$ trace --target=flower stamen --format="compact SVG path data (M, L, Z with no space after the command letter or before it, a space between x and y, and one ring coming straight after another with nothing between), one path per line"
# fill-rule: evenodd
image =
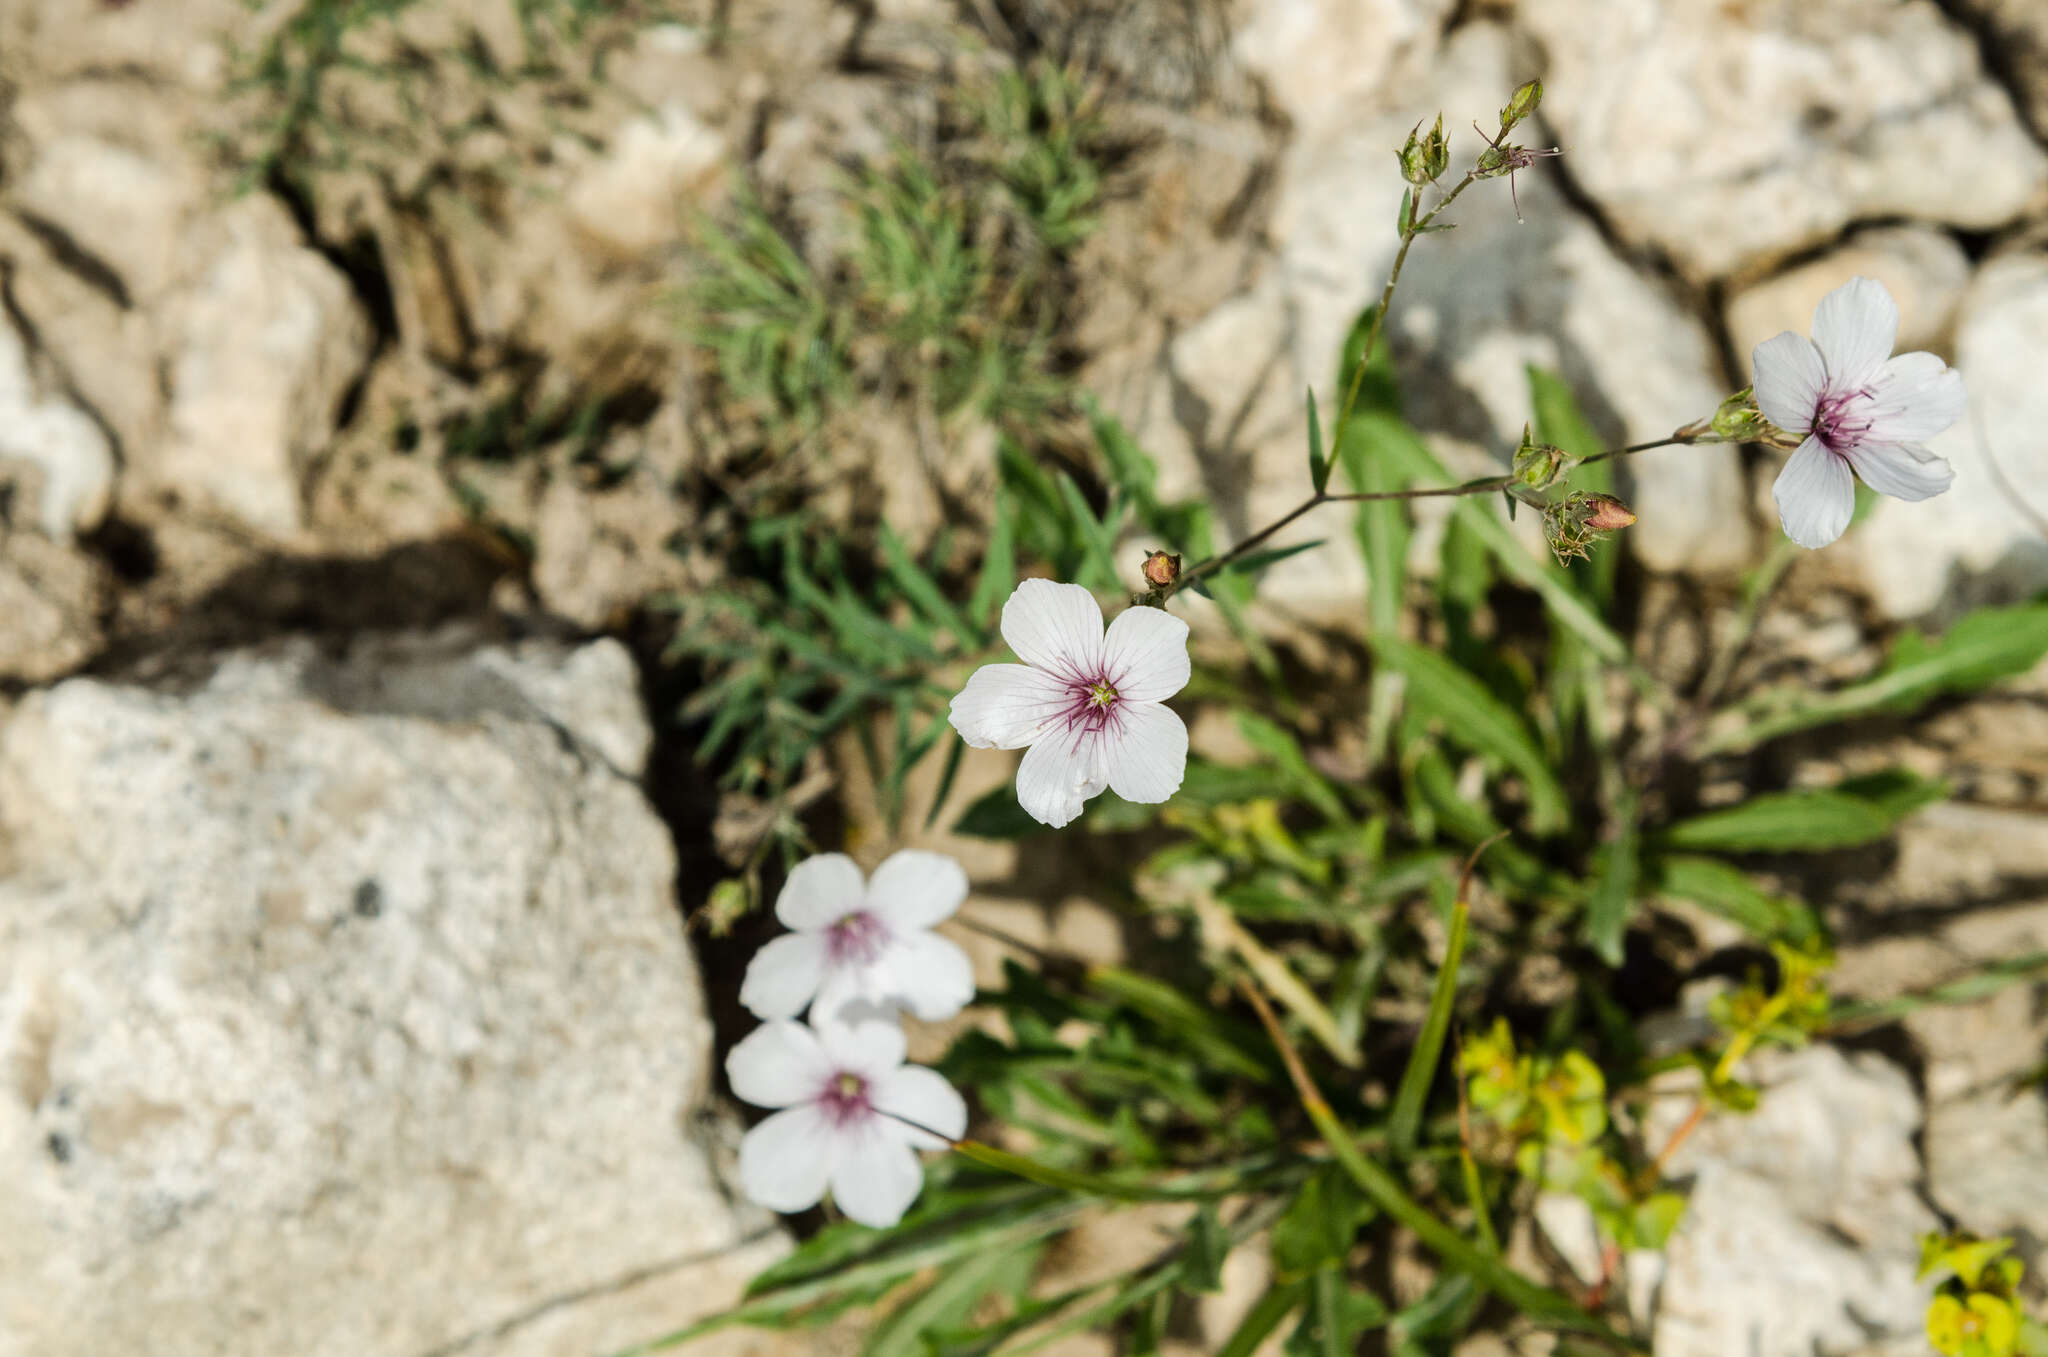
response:
M840 918L827 928L827 955L834 964L866 965L878 958L889 940L889 931L879 918L866 911L856 911Z

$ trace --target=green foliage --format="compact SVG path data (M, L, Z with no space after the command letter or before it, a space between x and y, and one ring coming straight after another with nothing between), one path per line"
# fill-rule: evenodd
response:
M2030 1317L2017 1293L2024 1269L2021 1259L2009 1256L2013 1241L2007 1238L1984 1240L1965 1234L1950 1235L1930 1234L1922 1237L1920 1279L1935 1281L1935 1291L1926 1315L1926 1334L1931 1345L1946 1357L2040 1357L2048 1352L2048 1329Z
M859 168L839 186L826 238L840 242L828 260L808 253L753 192L740 193L726 221L700 224L701 255L685 290L686 334L711 354L727 395L754 413L762 440L773 450L810 439L827 419L863 396L903 400L942 425L967 416L1027 441L1075 400L1054 347L1070 287L1063 276L1071 255L1094 229L1105 135L1079 82L1053 67L1040 66L972 82L949 100L932 148L899 147L887 160Z
M1160 808L1099 797L1072 828L1133 865L1098 886L1151 941L1129 968L1013 965L989 1000L1002 1024L958 1039L942 1068L1018 1144L963 1146L905 1226L821 1257L749 1302L748 1322L792 1322L881 1297L890 1316L917 1315L929 1353L1020 1353L1084 1330L1151 1351L1175 1307L1213 1287L1232 1252L1265 1233L1273 1279L1219 1350L1246 1353L1278 1334L1287 1353L1340 1354L1381 1339L1396 1352L1447 1351L1499 1301L1531 1323L1633 1351L1612 1296L1597 1292L1591 1311L1503 1262L1500 1225L1540 1190L1578 1195L1613 1249L1660 1248L1683 1222L1684 1196L1661 1176L1671 1146L1642 1143L1640 1107L1651 1074L1688 1065L1701 1073L1700 1116L1739 1114L1757 1101L1742 1062L1758 1046L1807 1042L1844 1019L1825 982L1831 959L1819 911L1752 875L1783 856L1876 846L1945 788L1898 769L1814 789L1743 777L1746 794L1705 805L1672 763L1709 757L1738 725L1752 743L1877 711L1904 711L2017 671L2048 646L2024 608L1899 644L1881 673L1836 697L1808 695L1797 724L1754 694L1677 692L1636 665L1615 621L1620 558L1610 543L1570 570L1526 546L1490 498L1453 499L1431 583L1409 577L1418 528L1406 503L1361 503L1353 530L1368 571L1360 693L1319 691L1315 679L1261 686L1253 675L1289 675L1273 652L1250 650L1244 669L1196 671L1189 702L1228 698L1242 759L1190 758L1181 792ZM1162 501L1152 463L1115 422L1089 407L1094 456L1078 466L1004 439L987 553L912 550L884 531L866 562L801 531L781 542L804 566L737 627L784 647L765 669L820 676L787 702L847 725L884 710L901 741L881 772L945 744L942 704L976 663L1005 658L994 615L1018 574L1043 572L1110 595L1138 589L1136 531L1199 563L1216 549L1210 508ZM1712 1030L1688 1050L1647 1057L1611 974L1627 957L1671 946L1651 917L1678 900L1733 922L1772 959L1711 1002ZM1305 491L1326 474L1365 490L1446 483L1443 466L1404 418L1390 367L1376 354L1334 431L1315 413ZM1136 1201L1180 1211L1155 1249L1103 1279L1055 1295L1019 1280L1077 1218L1052 1209L1123 1210ZM1531 372L1532 436L1567 460L1598 450L1566 387ZM1401 1228L1441 1267L1426 1295L1396 1310L1364 1265ZM1041 834L1004 785L972 804L951 827L994 839ZM1223 619L1240 623L1256 575L1300 545L1284 538L1206 583ZM1512 1011L1543 1016L1519 1029L1500 1014L1533 957L1563 959L1557 991ZM1557 486L1603 494L1611 469L1559 462ZM996 1192L1007 1174L1013 1193L985 1227L958 1202ZM760 748L775 718L758 701L730 722ZM1268 995L1278 1047L1235 996ZM909 1342L909 1320L878 1329L889 1344ZM942 1254L940 1222L971 1242ZM786 638L832 635L811 654Z

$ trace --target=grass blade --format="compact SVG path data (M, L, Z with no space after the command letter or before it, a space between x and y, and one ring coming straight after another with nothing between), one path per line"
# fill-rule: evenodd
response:
M1462 897L1453 906L1444 961L1435 983L1426 1019L1401 1080L1389 1122L1390 1142L1395 1152L1404 1157L1414 1152L1428 1092L1434 1080L1455 1005L1458 973L1467 934L1468 906Z

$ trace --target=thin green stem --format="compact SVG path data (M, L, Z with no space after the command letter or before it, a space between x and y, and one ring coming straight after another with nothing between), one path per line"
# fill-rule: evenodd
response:
M1516 482L1512 475L1498 475L1450 486L1415 488L1394 491L1315 493L1277 520L1223 552L1184 571L1174 583L1155 590L1142 599L1151 606L1162 606L1175 592L1201 578L1222 569L1253 550L1304 515L1325 504L1451 498L1497 493ZM1588 465L1664 447L1690 444L1698 440L1681 432L1663 438L1603 451L1571 462L1572 467ZM1344 426L1339 424L1339 440Z

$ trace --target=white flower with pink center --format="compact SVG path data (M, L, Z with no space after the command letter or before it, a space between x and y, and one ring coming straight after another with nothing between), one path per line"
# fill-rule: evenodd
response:
M776 917L793 932L768 942L750 961L739 996L742 1004L762 1019L794 1018L810 1004L814 1022L845 1020L849 1007L868 1006L882 1012L900 1007L927 1021L953 1017L972 999L975 989L970 960L956 944L928 930L955 912L967 894L968 882L959 862L939 854L907 849L888 857L865 882L854 860L841 853L819 854L794 867L776 901Z
M737 1044L727 1057L726 1070L734 1095L751 1104L779 1110L746 1133L740 1145L738 1175L742 1189L752 1201L777 1212L797 1212L819 1203L828 1186L841 1212L858 1223L879 1228L896 1225L922 1187L921 1149L942 1149L965 1132L967 1113L962 1097L936 1071L904 1063L906 1040L895 1022L870 1020L812 1026L788 1020L769 1021Z
M1161 803L1177 792L1184 776L1188 739L1182 719L1161 703L1189 681L1188 624L1158 608L1129 607L1104 629L1100 608L1088 590L1076 585L1033 579L1021 582L1003 608L1002 635L1023 664L991 664L978 669L950 705L950 720L968 746L1010 749L1029 746L1016 776L1019 802L1032 817L1054 828L1067 824L1106 786L1130 802Z
M1966 397L1961 376L1930 352L1891 355L1899 322L1899 309L1881 282L1859 276L1824 297L1815 311L1812 340L1788 331L1758 345L1752 354L1758 409L1774 426L1804 438L1778 476L1773 492L1787 536L1808 549L1826 546L1842 535L1854 511L1854 476L1882 493L1907 501L1925 500L1948 489L1954 475L1948 463L1924 446L1924 441L1952 425L1964 412Z

